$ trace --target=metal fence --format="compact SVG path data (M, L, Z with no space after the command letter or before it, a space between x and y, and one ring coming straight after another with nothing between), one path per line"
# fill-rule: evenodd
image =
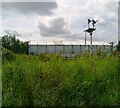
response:
M85 45L81 44L83 45L75 44L77 45L73 44L69 43L71 44L58 44L60 45L56 44L42 44L38 43L30 44L29 42L28 46L28 50L29 54L35 54L37 55L42 53L47 54L53 54L51 53L57 54L61 54L67 56L75 55L84 54L86 51L86 53L90 53L90 45ZM104 45L93 45L92 47L92 51L93 53L97 51L103 51L107 53L110 53L112 49L111 46L112 45L106 44Z

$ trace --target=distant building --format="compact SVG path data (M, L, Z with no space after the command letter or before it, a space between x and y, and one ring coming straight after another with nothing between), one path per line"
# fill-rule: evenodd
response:
M88 53L90 52L90 42L87 42L85 47L85 43L82 41L30 41L28 45L28 50L29 54L42 54L40 53L50 54L54 53L57 54L61 54L65 56L68 56L72 54L76 55L83 54L84 54L85 50L87 54ZM100 51L105 51L106 53L110 53L111 51L111 46L112 48L111 44L102 42L93 42L92 52L93 50L93 52Z

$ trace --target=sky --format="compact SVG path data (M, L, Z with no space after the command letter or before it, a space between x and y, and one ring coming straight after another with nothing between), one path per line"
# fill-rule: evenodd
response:
M45 0L33 0L35 1L29 0L3 0L1 5L0 10L2 9L2 29L0 32L1 35L9 34L10 35L16 35L17 38L23 41L27 41L36 40L34 41L43 40L49 40L53 41L70 40L68 41L77 40L84 40L84 29L87 29L87 22L88 18L92 20L93 19L98 21L95 26L96 30L93 34L93 41L100 41L110 43L108 42L113 42L116 44L118 41L118 2L117 0L113 2L112 0L100 0L96 2L96 0ZM90 37L88 33L87 34L87 39L89 42L90 38Z

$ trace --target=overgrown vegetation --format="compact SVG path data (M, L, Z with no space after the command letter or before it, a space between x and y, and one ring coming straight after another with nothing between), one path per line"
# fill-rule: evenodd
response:
M28 45L27 47L27 42L20 41L18 38L17 40L15 36L8 35L4 35L4 37L3 35L1 41L2 39L2 47L7 49L13 52L19 54L17 53L22 53L27 54L27 49Z
M16 59L12 60L13 61L6 60L3 64L2 70L3 72L3 76L2 80L3 84L3 99L2 97L3 106L112 106L119 106L120 104L118 99L119 89L119 73L118 66L119 68L118 60L118 56L116 55L107 55L103 57L104 56L95 55L91 57L83 56L79 56L72 60L66 60L62 59L59 55L55 55L53 54L49 55L42 54L38 56L24 55L16 55Z
M87 54L78 56L71 60L69 59L63 59L60 55L50 54L41 54L37 56L35 55L23 55L27 53L27 44L15 38L15 36L10 36L6 35L2 37L2 62L3 60L2 69L2 86L3 93L2 102L2 106L39 106L97 106L119 106L120 102L118 98L119 94L119 84L120 82L119 77L120 71L119 73L119 68L120 64L119 59L120 55L119 50L120 43L116 46L116 50L111 54L107 54L104 52L98 52L91 56Z
M117 51L120 52L120 39L117 46Z
M8 61L16 60L15 59L15 54L11 51L7 49L3 48L2 49L2 60L3 62L7 60Z

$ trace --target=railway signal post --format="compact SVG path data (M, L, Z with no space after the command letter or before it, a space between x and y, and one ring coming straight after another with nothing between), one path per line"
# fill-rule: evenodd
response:
M92 46L92 37L93 31L95 31L96 30L95 25L97 21L93 20L95 19L92 20L88 19L88 28L85 30L83 31L89 33L90 35L90 53L92 54L93 53ZM92 22L93 27L90 27L90 23Z

